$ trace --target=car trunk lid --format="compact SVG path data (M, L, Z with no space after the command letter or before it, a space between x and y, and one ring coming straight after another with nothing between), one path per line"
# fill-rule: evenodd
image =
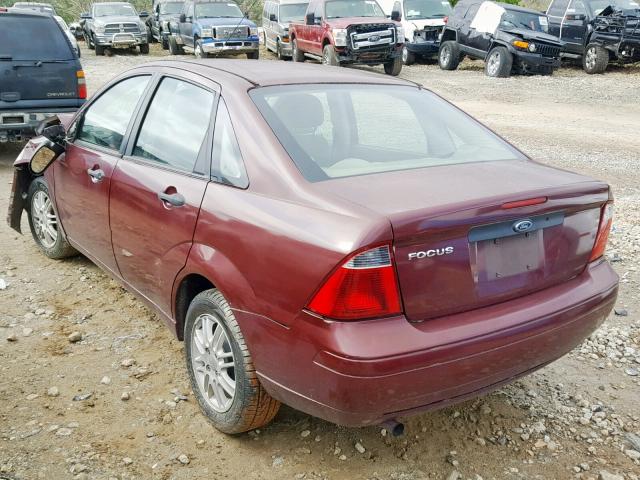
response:
M332 180L318 184L322 188L386 216L392 225L394 254L405 314L410 321L418 321L490 305L555 285L578 275L588 262L598 228L601 207L608 199L608 185L588 178L528 161L502 161L463 164ZM519 201L533 199L532 205L519 206Z

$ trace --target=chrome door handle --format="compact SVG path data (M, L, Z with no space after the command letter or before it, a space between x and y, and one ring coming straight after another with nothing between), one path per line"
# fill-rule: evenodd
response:
M171 206L178 207L184 206L186 201L184 196L178 193L169 194L164 192L158 193L158 198L164 203L170 204Z
M97 183L103 180L105 176L104 171L101 169L93 169L89 168L91 169L87 169L87 173L91 178L92 183Z

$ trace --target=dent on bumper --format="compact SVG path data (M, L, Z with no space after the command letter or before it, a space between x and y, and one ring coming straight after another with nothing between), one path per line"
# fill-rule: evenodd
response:
M492 389L543 366L566 354L597 328L611 311L617 295L617 277L606 261L588 265L582 275L562 284L515 300L472 311L417 323L409 323L403 316L362 322L328 322L303 312L293 325L286 327L264 317L243 312L236 312L263 385L272 396L295 408L336 423L352 426L374 424L403 414L440 407Z

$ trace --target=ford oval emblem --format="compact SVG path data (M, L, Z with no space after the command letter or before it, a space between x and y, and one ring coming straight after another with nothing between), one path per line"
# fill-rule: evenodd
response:
M525 220L520 220L514 223L512 227L515 232L519 233L523 233L528 231L533 227L533 223L532 221L528 219L523 219Z
M376 42L380 41L381 37L378 35L371 35L369 38L369 42Z

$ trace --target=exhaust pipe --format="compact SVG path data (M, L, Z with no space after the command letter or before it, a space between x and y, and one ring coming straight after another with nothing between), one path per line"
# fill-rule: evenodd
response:
M404 433L404 424L397 421L393 419L383 422L381 425L389 432L395 437L402 436Z

